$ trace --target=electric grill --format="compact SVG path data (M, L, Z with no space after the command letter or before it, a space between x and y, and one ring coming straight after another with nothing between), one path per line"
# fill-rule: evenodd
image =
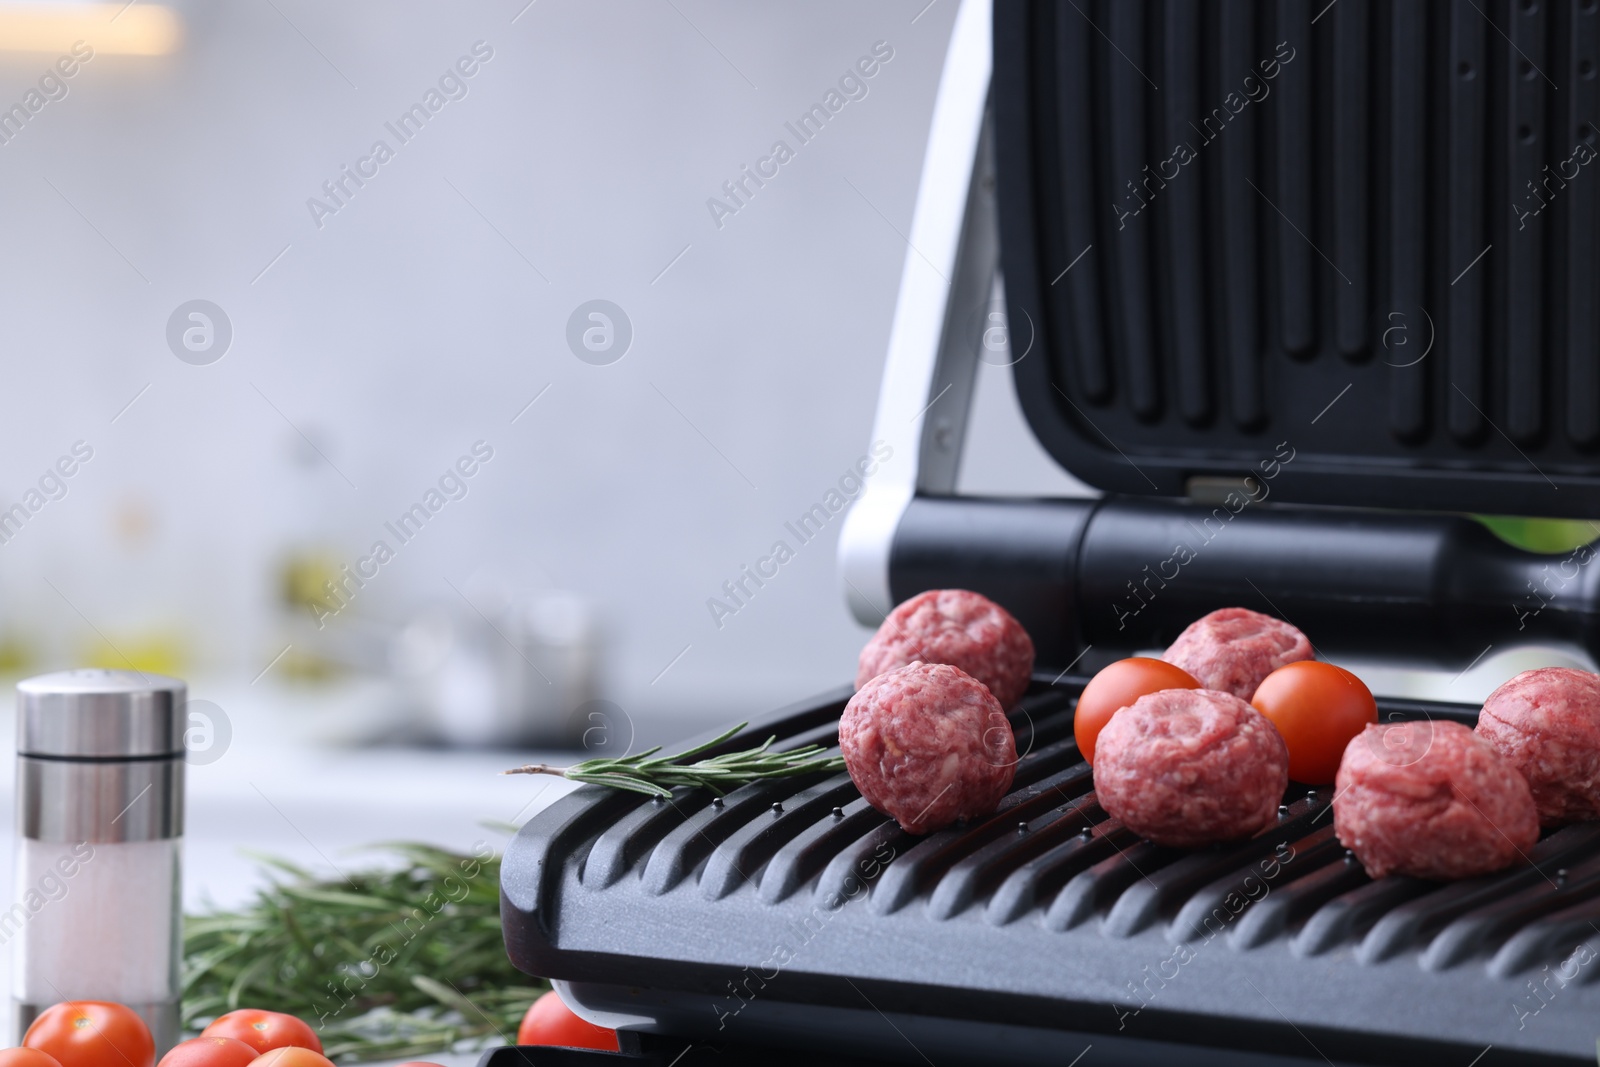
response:
M926 587L971 587L1004 603L1034 635L1041 671L1013 719L1021 757L1013 790L993 817L914 838L866 805L845 775L750 785L721 798L683 789L667 802L586 786L529 820L506 854L502 910L509 955L596 1020L623 1026L624 1059L644 1063L1126 1063L1574 1064L1592 1062L1600 1026L1600 823L1546 833L1523 867L1449 885L1367 875L1332 835L1329 787L1290 786L1276 825L1248 842L1184 853L1142 841L1101 810L1071 736L1072 706L1098 664L1165 643L1201 613L1239 603L1292 620L1327 654L1463 669L1491 650L1530 640L1600 650L1600 584L1587 552L1551 559L1509 548L1460 512L1588 517L1600 510L1600 372L1595 178L1572 163L1595 138L1600 17L1595 0L1171 2L967 3L958 14L935 111L875 427L897 453L853 507L839 547L847 599L864 623ZM1060 465L1105 493L1097 500L984 500L954 492L977 361L1009 362L1031 431ZM785 745L834 742L847 687L753 723ZM1473 706L1380 699L1381 717L1474 720ZM486 1064L600 1062L598 1053L501 1049ZM1007 346L991 334L1002 266Z

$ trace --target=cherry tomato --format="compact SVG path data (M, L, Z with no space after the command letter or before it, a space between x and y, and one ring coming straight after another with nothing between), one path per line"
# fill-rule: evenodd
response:
M37 1049L24 1047L0 1050L0 1067L62 1067L59 1061L52 1056Z
M314 1030L300 1019L292 1015L256 1009L239 1009L219 1017L203 1030L201 1036L229 1037L241 1041L262 1053L285 1047L297 1047L309 1049L320 1054L324 1049Z
M243 1042L233 1038L217 1036L201 1036L182 1042L167 1053L160 1061L158 1067L246 1067L257 1059L261 1054L258 1050Z
M616 1031L597 1026L579 1017L566 1006L553 989L539 997L530 1008L519 1026L517 1040L519 1045L536 1046L557 1046L606 1051L621 1051Z
M54 1005L39 1015L27 1030L23 1045L51 1054L64 1067L104 1067L108 1064L125 1062L132 1067L155 1067L155 1052L153 1038L147 1025L134 1011L120 1004L97 1001L73 1001Z
M1379 722L1377 708L1370 690L1355 674L1329 663L1308 660L1289 664L1272 672L1258 687L1251 703L1277 727L1289 751L1289 778L1313 786L1333 783L1347 744L1368 725Z
M1077 745L1086 762L1092 765L1096 740L1101 730L1118 710L1135 702L1139 697L1167 689L1202 689L1199 682L1179 667L1161 660L1144 657L1134 657L1114 662L1097 673L1085 687L1079 699L1074 718L1074 732Z
M319 1053L303 1047L284 1046L266 1052L253 1061L253 1067L335 1067L331 1061Z

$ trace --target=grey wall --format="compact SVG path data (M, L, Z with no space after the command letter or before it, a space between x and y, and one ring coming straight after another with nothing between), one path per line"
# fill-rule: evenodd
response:
M599 607L608 637L608 693L630 710L720 716L767 707L849 678L864 632L847 617L834 573L834 529L806 548L737 615L714 627L705 600L755 558L865 450L937 78L956 4L942 2L748 4L684 0L330 4L239 1L189 9L185 49L163 60L98 56L0 152L6 239L0 254L0 340L8 404L0 428L0 504L10 504L79 439L95 454L0 552L0 630L33 646L38 666L74 660L98 642L172 641L194 671L255 675L284 643L273 604L275 566L288 549L318 542L352 562L476 440L490 442L495 457L363 591L344 624L382 626L462 588L575 589ZM568 315L594 297L622 306L635 333L624 359L604 367L581 363L565 342ZM205 367L179 361L164 336L173 309L196 297L219 304L235 332L225 357ZM785 129L881 40L894 54L812 142L803 146ZM384 129L481 40L494 54L409 144ZM716 224L705 202L782 138L796 154L738 213ZM306 202L382 137L396 154L318 228ZM21 98L54 57L0 56L0 102ZM988 463L1008 489L1017 469L1002 453Z

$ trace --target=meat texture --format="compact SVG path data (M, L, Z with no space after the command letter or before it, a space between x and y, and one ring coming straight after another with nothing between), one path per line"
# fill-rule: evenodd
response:
M1030 635L1014 617L989 598L967 590L928 590L901 603L888 616L860 654L856 684L858 690L874 677L912 662L941 663L956 666L988 687L1005 710L1014 707L1025 693L1033 670L1035 651Z
M1314 650L1304 634L1286 621L1247 609L1235 607L1216 610L1191 623L1164 653L1162 659L1185 670L1206 688L1226 692L1248 701L1269 673L1289 663L1313 658Z
M1178 847L1192 847L1249 837L1273 823L1288 782L1288 752L1282 737L1268 719L1240 698L1228 693L1199 689L1170 689L1148 694L1114 713L1096 741L1094 780L1099 802L1105 811L1154 843Z
M992 813L1011 787L1017 756L1013 730L991 689L955 666L915 662L867 680L846 706L839 727L840 748L853 782L873 807L897 820L908 833L923 834L958 821Z
M1554 667L1525 671L1498 688L1483 705L1476 732L1498 750L1527 779L1542 825L1548 827L1600 818L1600 676L1586 671Z
M1433 880L1452 880L1493 872L1524 861L1539 836L1538 814L1527 781L1500 753L1466 726L1452 721L1418 721L1370 725L1348 744L1335 782L1334 823L1338 839L1356 855L1372 878L1398 874Z

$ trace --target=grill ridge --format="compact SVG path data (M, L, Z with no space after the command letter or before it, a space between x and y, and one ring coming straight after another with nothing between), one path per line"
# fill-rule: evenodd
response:
M736 831L714 849L701 876L700 885L707 896L715 900L735 890L757 871L784 845L804 831L820 814L859 796L846 776L841 783L840 776L828 776L826 780L794 794L782 802L782 810L769 819L757 817Z
M1187 896L1172 895L1183 902L1169 929L1176 940L1202 932L1203 919L1225 906L1235 915L1229 900L1241 896L1252 908L1274 890L1280 873L1293 880L1305 869L1301 854L1315 835L1305 834L1315 816L1326 809L1326 804L1303 800L1292 806L1275 829L1263 833L1241 848L1230 850L1227 859L1210 864L1195 864L1198 869L1179 884L1186 888L1212 874L1214 879L1187 892ZM1146 908L1152 920L1158 907L1163 913L1174 908L1172 901L1159 901L1160 894L1151 894ZM1125 896L1117 905L1128 910L1130 920L1135 913ZM1107 932L1115 934L1111 918L1107 918Z
M954 863L936 885L929 898L928 913L931 918L947 919L961 912L981 895L992 891L1025 864L1070 839L1080 837L1083 830L1092 826L1095 814L1104 815L1092 793L1084 793L1034 818L1013 836L1000 836Z
M1542 879L1516 894L1478 908L1449 922L1431 941L1419 962L1425 969L1440 970L1461 963L1484 945L1502 943L1506 934L1524 927L1530 919L1537 918L1562 904L1592 899L1600 882L1600 860L1591 858L1582 863L1572 872L1576 877L1553 883ZM1542 873L1548 877L1557 862L1570 863L1572 859L1562 858L1541 863Z
M1575 944L1595 934L1600 916L1600 901L1591 896L1589 900L1555 911L1528 924L1507 939L1489 963L1489 973L1497 977L1508 977L1531 969L1542 959L1548 959L1558 954L1557 949ZM1592 982L1596 976L1592 971L1585 974L1585 982Z
M1087 794L1079 810L1087 824L1069 840L1028 861L1006 877L995 892L986 911L989 921L997 925L1004 925L1019 919L1044 899L1052 899L1069 880L1087 866L1111 854L1115 849L1136 843L1136 837L1105 814L1091 794ZM1115 840L1119 832L1124 841Z
M1357 959L1364 963L1380 962L1409 947L1419 938L1432 935L1443 925L1478 908L1495 903L1508 895L1545 883L1549 876L1544 869L1563 866L1581 853L1571 844L1576 840L1585 845L1592 841L1596 826L1575 826L1547 837L1536 846L1531 856L1533 864L1503 873L1464 880L1438 889L1416 900L1400 905L1378 920L1356 951Z
M1054 747L1053 758L1039 757L1029 767L1046 769L1071 758L1075 765L1042 778L1035 775L1007 797L995 814L977 825L947 829L927 836L888 867L872 892L873 907L882 915L905 906L920 891L933 887L956 863L986 846L1016 837L1016 827L1059 807L1061 798L1072 799L1066 789L1087 786L1089 770L1077 757L1076 746L1069 742Z
M1337 840L1332 827L1328 826L1311 834L1296 844L1297 877L1267 894L1240 917L1229 940L1230 946L1241 951L1256 947L1283 935L1291 923L1300 923L1331 898L1368 881L1366 874ZM1185 916L1181 913L1175 929L1182 929Z
M720 805L711 804L691 813L652 850L644 870L643 879L646 890L657 895L668 892L692 874L697 866L709 856L713 850L747 823L770 811L771 803L784 801L804 784L792 780L787 782L762 782L740 787L730 792ZM675 800L664 802L676 808ZM751 872L741 872L748 878Z
M1147 841L1140 841L1117 820L1108 820L1093 828L1094 837L1105 837L1113 853L1077 874L1067 883L1049 906L1044 919L1045 929L1059 931L1069 930L1086 921L1097 912L1112 908L1123 892L1152 871L1183 856L1182 852L1157 846ZM1116 830L1135 841L1130 845L1123 845L1117 839Z
M680 826L687 815L698 811L710 803L713 797L706 791L682 787L675 789L672 803L641 802L602 833L591 848L581 876L584 885L602 889L616 882L641 860L647 857L669 832Z
M841 850L870 830L884 825L884 817L857 795L851 803L841 806L841 815L822 820L803 830L775 853L762 876L760 895L764 903L776 904L796 892L803 884L819 874Z

